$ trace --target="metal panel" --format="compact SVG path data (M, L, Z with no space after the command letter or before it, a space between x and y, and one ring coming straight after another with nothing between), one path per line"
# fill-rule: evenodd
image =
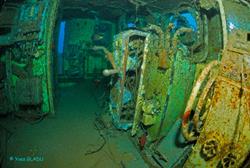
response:
M16 104L21 105L38 105L42 103L42 90L41 79L37 77L32 78L22 79L17 82L16 91Z
M239 167L245 159L250 150L249 144L250 140L250 126L249 128L250 118L249 112L250 106L250 84L249 80L250 70L250 54L245 51L238 49L228 47L224 52L222 62L219 71L219 75L216 80L214 92L210 107L207 112L206 120L197 142L190 157L186 163L185 167L228 167Z

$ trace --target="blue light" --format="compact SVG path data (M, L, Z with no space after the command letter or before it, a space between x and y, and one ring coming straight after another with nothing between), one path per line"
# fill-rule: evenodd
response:
M133 23L129 23L127 24L128 28L136 28L136 25Z
M237 27L231 22L229 22L229 27L230 31L231 31Z
M171 22L173 22L175 29L178 25L178 23L177 20L173 17L175 16L170 16L170 18L169 18Z
M66 22L64 21L63 20L60 24L59 41L58 39L58 54L62 54L64 49L64 44L65 32L65 28Z
M64 44L65 34L65 30L66 22L64 21L63 20L60 24L59 38L58 41L58 74L63 74L63 58Z
M177 29L184 26L184 27L188 27L193 29L193 31L197 31L198 28L197 23L195 17L190 13L188 12L184 12L180 14L182 18L184 18L186 21L186 23L184 23L182 22L180 17L175 17L174 15L170 16L169 20L173 23L175 28Z
M197 23L194 17L191 13L182 13L181 16L185 17L185 18L188 22L189 26L195 31L197 31Z
M229 17L227 20L227 23L228 29L231 33L234 29L238 29L239 28L239 24L238 24L237 20L234 19Z

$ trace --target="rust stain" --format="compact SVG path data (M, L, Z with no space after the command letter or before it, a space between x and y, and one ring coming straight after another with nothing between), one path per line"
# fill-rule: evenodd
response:
M236 109L238 107L239 101L239 96L238 96L240 92L238 88L237 89L231 86L232 87L231 92L231 96L230 94L231 97L230 106L232 109Z
M187 111L186 111L183 116L182 121L182 125L185 126L186 126L187 122L188 124L189 117L191 113L191 110Z
M218 83L215 87L215 91L212 101L211 105L214 106L215 106L218 101L221 97L221 90L220 86L217 85L219 85Z

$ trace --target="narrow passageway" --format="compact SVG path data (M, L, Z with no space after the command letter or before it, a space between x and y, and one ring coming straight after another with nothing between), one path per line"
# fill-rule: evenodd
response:
M113 126L108 122L104 125L108 125L109 129L106 129L102 126L101 127L96 125L96 114L100 114L104 110L98 105L92 91L96 90L95 86L92 81L84 81L79 83L67 83L61 84L59 93L55 117L49 117L35 124L30 124L18 119L8 121L4 119L3 124L11 133L8 143L8 150L7 154L8 158L8 168L92 168L103 168L136 167L140 168L147 167L129 139L127 132L120 132L114 129L110 129Z

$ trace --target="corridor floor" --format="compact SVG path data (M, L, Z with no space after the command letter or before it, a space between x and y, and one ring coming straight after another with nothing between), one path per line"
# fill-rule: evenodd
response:
M83 82L61 87L57 101L56 113L55 117L48 117L36 124L30 124L16 118L14 119L0 119L1 124L5 126L11 133L8 143L7 154L8 168L135 168L145 168L147 167L141 158L137 150L129 139L129 133L118 131L113 128L104 131L106 143L104 147L98 152L86 155L90 151L97 149L103 144L103 139L100 135L100 131L97 130L94 124L97 112L101 112L104 110L99 107L92 93L93 89L95 89L92 82Z

